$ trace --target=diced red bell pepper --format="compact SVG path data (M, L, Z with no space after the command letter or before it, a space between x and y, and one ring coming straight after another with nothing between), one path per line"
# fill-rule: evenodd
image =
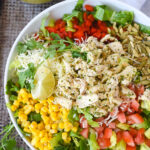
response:
M91 12L94 11L94 7L90 5L85 5L85 8L86 10Z

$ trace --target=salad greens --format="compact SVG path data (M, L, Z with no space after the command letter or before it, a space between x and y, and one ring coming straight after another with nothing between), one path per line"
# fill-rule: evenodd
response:
M135 98L135 105L130 102L128 108L124 112L119 110L121 107L115 103L115 107L118 107L119 113L122 112L121 116L111 116L106 108L106 114L97 117L95 112L96 112L95 106L92 102L93 113L90 108L91 102L86 108L80 107L76 109L77 105L69 111L59 112L57 113L62 116L61 122L62 128L59 127L59 121L52 119L51 121L57 126L56 133L54 130L55 126L51 128L49 132L53 138L49 142L51 146L54 150L91 150L106 149L101 146L107 147L107 149L118 150L126 150L126 143L128 146L132 142L140 147L141 150L145 150L150 149L146 144L137 144L133 138L136 138L130 132L132 127L138 133L141 128L143 131L143 135L139 135L150 140L150 101L137 101L138 96L143 94L146 87L140 88L139 84L143 76L143 72L137 69L136 73L132 79L132 82L129 81L134 86L130 89L128 86L124 89L134 92ZM55 20L51 19L48 25L49 30L45 26L47 23L47 17L43 18L42 21L38 37L39 41L33 37L23 42L19 42L16 48L18 55L23 54L27 56L29 51L42 49L44 61L49 58L52 59L56 56L59 56L63 53L69 51L73 58L81 58L89 70L95 72L95 83L100 81L99 75L94 68L95 64L92 66L92 62L88 57L88 53L90 50L92 59L96 59L96 52L92 53L90 48L86 51L81 51L80 39L85 40L85 42L89 47L87 37L92 36L96 38L97 42L108 34L108 27L113 33L112 24L116 22L116 28L126 29L130 23L132 26L134 19L134 13L131 11L116 11L105 5L98 5L95 7L89 5L84 7L87 9L84 12L83 6L84 0L79 0L71 14L65 14L62 19L58 20L64 25L55 28ZM31 91L34 87L34 79L37 68L34 63L28 63L27 67L19 67L19 63L16 59L9 68L17 70L16 79L18 79L17 83L11 80L8 80L6 88L6 94L8 94L11 102L7 104L11 109L10 105L16 100L17 100L18 92L21 88L25 88L33 95ZM0 135L4 134L4 135L0 142L0 150L24 150L21 148L17 148L15 138L11 133L14 127L10 124L4 128L3 132ZM129 60L124 53L119 63L120 71L125 68L129 69L129 74L126 74L122 71L117 79L127 83L119 82L116 86L120 91L120 84L125 84L122 86L130 85L128 84L128 80L126 81L123 79L130 77L130 70L134 72L134 66L130 65ZM103 46L108 45L106 47L114 52L112 47L108 47L112 44L120 43L122 47L120 48L124 49L120 36L114 32L116 43L110 39L101 43ZM42 115L33 111L27 115L28 122L34 121L38 123L42 122ZM73 81L84 74L79 76L75 73L79 70L73 69L73 75L64 71L67 65L73 67L73 62L71 65L66 62L66 66L60 69L63 73L68 75L67 78L74 76ZM140 24L141 31L139 35L143 32L150 35L150 27ZM86 80L87 86L84 90L88 90L90 89L88 80L92 80L92 75L89 75ZM96 92L91 93L93 89L90 91L86 92L87 96L97 94L95 99L101 99ZM18 118L19 111L24 104L20 104L18 109L14 111L14 116ZM112 96L108 97L108 90L104 99L111 100L108 98L114 99L112 91L108 88ZM22 125L20 125L20 129L23 134L31 138L34 134L26 133L21 129ZM118 142L118 133L116 130L120 130L123 140ZM72 142L68 143L61 137L64 137L67 135L71 141ZM57 71L51 72L51 69L48 68L53 77L57 77ZM70 98L75 93L68 93L70 99L75 101L77 98ZM112 71L117 65L110 63L108 68L111 66ZM131 141L126 140L125 134L131 136ZM107 57L107 50L102 52L102 56ZM101 127L99 122L94 120L99 120L103 119L102 126ZM107 78L101 78L104 79L102 85L108 82ZM121 100L124 95L123 91L119 96L123 96L121 97L116 97ZM109 105L104 102L99 104L101 110L101 105ZM44 82L48 89L49 90L51 86ZM114 124L115 127L109 127L110 123ZM68 129L65 129L65 124L67 121ZM115 83L114 77L109 80ZM46 91L44 85L41 92ZM102 49L101 47L96 46L97 50ZM64 83L60 89L64 89L65 82ZM62 57L57 61L63 62ZM120 119L122 119L126 123L121 123ZM90 47L94 47L92 41ZM57 115L54 110L53 116ZM116 45L113 47L120 47L120 45ZM110 60L113 61L118 58L114 58ZM46 81L51 78L47 76ZM55 106L51 109L58 109ZM90 67L87 65L91 61ZM131 108L134 112L129 112ZM70 90L72 85L67 88ZM76 90L81 93L79 88ZM84 117L83 122L80 118ZM65 114L68 114L67 120ZM109 52L112 56L114 53ZM107 26L107 22L111 27ZM115 57L119 55L115 53ZM89 103L93 100L89 99ZM79 67L82 73L82 68ZM97 108L98 103L95 103ZM109 70L105 69L107 73ZM70 80L66 83L69 84ZM98 54L99 58L101 54ZM147 131L144 133L144 129ZM59 83L57 78L57 82ZM67 91L66 87L65 91ZM57 95L56 93L52 93Z
M12 80L8 80L6 87L6 94L10 95L9 96L10 101L13 101L17 99L17 95L18 95L17 91L19 91L20 87L13 82Z

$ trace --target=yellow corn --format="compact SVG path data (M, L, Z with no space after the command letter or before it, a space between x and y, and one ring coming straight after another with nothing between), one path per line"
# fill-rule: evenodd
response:
M63 132L62 134L62 138L65 142L67 140L67 136L68 136L67 132Z
M62 129L64 129L64 123L62 122L59 123L59 128Z
M72 130L73 132L77 132L78 128L77 127L73 127Z
M18 107L16 105L12 105L11 108L12 111L16 111Z

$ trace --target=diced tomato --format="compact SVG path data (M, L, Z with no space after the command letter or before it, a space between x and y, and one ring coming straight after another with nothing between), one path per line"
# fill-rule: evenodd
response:
M79 133L83 136L83 137L87 139L88 137L88 130L90 129L86 128L84 129Z
M129 107L128 107L127 111L127 115L130 115L135 113L135 110L133 108Z
M104 127L100 126L98 127L96 127L94 128L99 135L104 129Z
M118 114L117 117L118 121L122 123L126 123L126 118L125 113L122 112Z
M86 10L91 12L94 11L94 7L90 5L85 5L85 8Z
M136 93L136 88L134 84L131 84L127 87L131 90L135 93Z
M138 96L142 95L144 92L144 86L142 85L138 86L137 87L137 91L136 92Z
M110 139L103 138L99 138L98 141L98 143L100 147L100 149L105 149L109 147L111 145L110 140Z
M122 135L125 142L130 146L134 147L135 145L132 135L127 131L124 131Z
M132 108L136 111L140 110L139 109L140 104L139 104L137 100L132 100L131 105Z
M103 138L104 137L104 133L102 131L100 134L99 132L98 138Z
M125 112L129 109L127 108L131 105L128 103L122 103L119 108L121 110L119 111Z
M80 127L83 128L88 128L89 127L88 124L87 120L82 116L80 119Z
M104 119L104 117L101 117L94 120L97 122L102 122Z
M109 125L109 128L114 129L116 128L116 123L115 122L111 122Z
M121 141L122 139L122 131L118 131L117 134L117 142Z
M127 118L129 124L139 124L143 122L144 122L144 120L141 115L137 114L139 113L134 113L136 114L129 115Z
M136 137L138 132L136 129L132 128L131 127L129 133L134 137Z
M137 135L135 139L135 143L139 145L143 143L144 143L145 140L144 135L145 130L146 129L142 128L139 130L138 131Z
M108 128L105 128L104 133L104 138L110 138L112 135L112 129Z
M126 150L136 150L136 146L132 147L127 145L126 148Z
M145 139L146 146L147 144L150 148L150 139Z

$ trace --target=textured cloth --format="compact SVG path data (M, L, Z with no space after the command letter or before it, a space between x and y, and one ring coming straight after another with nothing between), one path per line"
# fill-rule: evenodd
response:
M7 58L12 45L15 40L17 36L27 23L35 16L48 7L52 5L61 1L62 0L53 0L53 1L46 4L38 5L33 5L24 3L19 0L0 0L0 132L2 129L2 127L9 123L10 119L5 105L4 96L3 85L4 75L4 71ZM143 11L150 16L150 0L147 0L143 7L142 6L142 11ZM29 149L21 139L18 135L17 140L17 142L19 146L21 146L25 148L25 150L29 150ZM1 140L1 135L0 138ZM129 0L131 1L133 0Z

